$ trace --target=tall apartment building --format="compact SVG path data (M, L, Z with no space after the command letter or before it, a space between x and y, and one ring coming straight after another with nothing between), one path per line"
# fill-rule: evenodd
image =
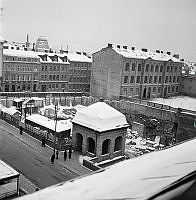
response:
M66 52L65 55L67 55L68 60L70 64L69 68L69 72L68 77L69 75L68 89L69 91L86 92L90 92L90 86L91 74L92 62L92 58L88 56L85 52L75 52L77 53Z
M37 54L40 58L41 63L39 71L39 85L40 83L39 91L46 92L51 91L55 91L59 92L68 91L68 81L69 67L69 63L65 54L47 53L41 52L37 52Z
M75 53L66 51L67 52L54 53L50 50L48 50L48 45L45 45L46 42L44 38L44 43L42 40L40 45L36 44L36 48L39 49L43 46L42 51L36 51L35 47L29 48L33 45L28 45L28 47L21 45L5 43L1 42L2 63L2 69L0 73L2 73L2 91L8 91L12 92L17 91L37 91L48 92L52 91L61 92L90 92L90 83L92 60L86 53L79 52ZM40 41L36 42L39 43Z
M166 97L176 95L179 93L179 89L182 71L182 63L179 59L179 55L171 56L171 52L164 53L160 50L156 50L156 52L149 52L147 49L137 50L133 47L129 50L127 46L120 47L118 44L115 48L112 44L108 44L108 46L93 54L92 61L91 85L90 92L91 96L101 96L107 98L134 97L145 99L149 99L153 97Z
M5 92L12 91L36 91L38 90L39 80L39 74L40 60L39 56L34 53L35 52L21 50L11 49L3 49L3 58L2 79L2 91L7 91Z

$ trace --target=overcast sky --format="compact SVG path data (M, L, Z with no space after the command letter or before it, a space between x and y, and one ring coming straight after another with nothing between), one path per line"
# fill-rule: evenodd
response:
M139 48L147 48L153 50L159 49L165 51L170 51L174 54L179 53L181 58L192 61L196 61L196 0L2 0L0 6L4 8L1 14L1 34L3 38L9 41L23 42L26 38L26 34L29 33L30 42L35 42L40 35L47 37L50 47L60 50L61 44L65 50L68 44L70 50L87 51L92 53L104 47L109 43L132 46Z

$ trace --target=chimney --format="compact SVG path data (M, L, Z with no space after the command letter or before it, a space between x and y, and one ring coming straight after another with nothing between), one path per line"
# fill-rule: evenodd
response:
M19 47L16 47L16 50L19 50Z
M27 51L27 48L25 46L24 50Z
M79 55L81 55L81 52L75 52Z
M144 52L148 52L148 49L144 48L140 49Z
M173 57L177 58L178 60L179 58L179 54L174 54Z
M163 51L159 51L162 53L163 55Z
M123 46L124 49L127 49L129 47L127 46Z
M108 43L108 47L111 48L114 46L110 43Z
M117 48L120 49L120 45L117 45Z
M84 53L82 54L86 56L88 54L86 52L82 52Z
M131 47L131 50L135 50L135 47Z
M156 53L160 53L160 50L156 50Z
M171 52L167 52L167 55L171 55Z

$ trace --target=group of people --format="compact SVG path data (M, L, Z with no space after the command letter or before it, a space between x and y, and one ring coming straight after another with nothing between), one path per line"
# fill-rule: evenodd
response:
M68 157L70 160L72 155L72 151L71 147L68 151ZM55 155L54 153L51 157L51 163L54 164L55 156ZM67 150L65 150L64 153L64 161L66 161L67 157ZM56 150L56 159L60 158L59 157L59 152L60 151Z

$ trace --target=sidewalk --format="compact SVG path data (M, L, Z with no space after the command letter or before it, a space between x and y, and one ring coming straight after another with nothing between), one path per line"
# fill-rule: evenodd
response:
M77 152L73 152L71 158L70 160L67 152L67 159L68 160L64 161L63 156L63 152L59 152L59 160L55 159L54 165L59 165L67 170L68 170L74 173L78 176L81 176L93 172L83 166L82 165L82 155L81 155ZM11 125L6 122L1 120L1 122L10 125L10 126L13 131L13 132L9 133L11 134L18 139L38 152L45 156L51 156L53 152L53 148L50 147L46 145L46 147L42 147L41 145L41 141L40 141L36 139L24 132L23 133L22 135L20 134L19 129ZM37 187L37 186L30 181L21 174L20 177L20 186L29 193L31 193L35 191Z

